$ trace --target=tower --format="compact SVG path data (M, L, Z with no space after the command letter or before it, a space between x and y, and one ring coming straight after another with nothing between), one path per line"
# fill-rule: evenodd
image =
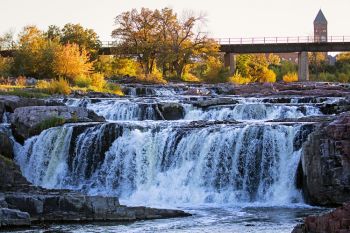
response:
M319 11L314 21L314 36L315 42L327 42L328 35L327 28L328 23L321 9Z

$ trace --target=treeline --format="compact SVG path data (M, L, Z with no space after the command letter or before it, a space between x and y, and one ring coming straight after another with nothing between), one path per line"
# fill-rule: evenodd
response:
M122 13L115 18L115 29L111 32L115 42L114 56L98 55L102 44L94 30L85 28L78 24L67 24L63 27L50 26L44 31L40 30L35 26L26 26L14 41L12 33L7 33L0 37L0 47L12 47L16 50L13 58L6 58L0 57L0 77L17 76L34 77L38 79L62 79L67 80L69 84L84 88L104 89L108 84L104 78L113 78L129 76L135 77L140 81L154 82L181 81L216 83L220 82L232 82L241 84L253 82L297 81L297 65L289 61L281 61L279 57L275 55L256 54L242 55L237 56L237 72L230 76L229 71L223 64L223 55L219 51L219 45L207 35L205 25L206 19L205 15L187 12L179 16L170 7L159 10L152 10L143 8L139 11L135 9ZM345 53L338 56L335 66L330 66L320 54L310 54L310 65L311 79L317 81L335 81L348 82L350 75L350 55Z

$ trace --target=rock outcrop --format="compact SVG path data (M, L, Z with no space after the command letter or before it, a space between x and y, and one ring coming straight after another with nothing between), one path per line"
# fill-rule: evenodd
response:
M179 210L158 209L143 207L129 207L120 204L117 197L89 196L79 193L67 190L50 190L33 186L22 176L18 166L14 164L12 160L0 156L0 227L7 227L28 226L32 223L59 222L76 222L99 221L130 221L161 218L180 217L190 216L188 214Z
M26 98L15 96L0 96L0 122L1 120L4 112L8 112L12 113L14 112L16 108L22 107L33 106L62 106L63 104L56 101L50 99L46 100L40 99L30 98Z
M158 108L160 116L162 120L179 120L183 118L185 114L185 111L182 105L177 103L160 103L162 104L158 104L157 108Z
M350 201L350 111L339 115L335 121L319 124L316 128L314 132L310 134L307 142L303 145L302 166L303 179L302 184L304 195L307 202L314 205L329 206L338 206L347 201Z
M24 107L16 108L13 114L11 114L11 122L14 135L18 141L22 141L32 136L39 134L43 130L50 127L62 125L62 124L72 122L90 122L97 121L99 122L104 121L104 118L97 115L92 111L84 108L79 107L57 106L34 106L30 107Z
M320 216L309 216L304 219L304 223L296 226L292 232L293 233L350 233L350 202L343 204L343 206L338 208L331 212Z
M23 177L19 168L12 160L0 155L0 192L2 191L9 190L15 187L20 187L29 185L29 184L25 178ZM1 206L1 195L0 197L0 208Z
M0 230L1 228L12 227L29 227L31 223L30 219L30 215L28 213L13 209L4 208L0 208Z
M0 155L4 155L6 157L10 159L13 159L14 155L13 150L13 146L10 138L7 133L0 128Z

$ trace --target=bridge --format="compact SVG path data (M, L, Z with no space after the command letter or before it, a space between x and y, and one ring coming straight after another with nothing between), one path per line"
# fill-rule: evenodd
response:
M300 81L305 81L309 79L308 62L308 52L343 52L350 51L350 36L330 36L327 38L323 38L311 36L305 36L301 37L263 37L241 38L224 38L214 39L220 46L220 52L224 52L224 65L229 68L231 74L235 73L236 65L236 54L243 54L276 53L274 54L283 53L298 53L298 75ZM109 55L113 54L113 48L116 48L117 44L115 41L102 41L102 45L99 53L102 55ZM15 50L10 48L0 49L0 56L4 56L8 57L13 56Z

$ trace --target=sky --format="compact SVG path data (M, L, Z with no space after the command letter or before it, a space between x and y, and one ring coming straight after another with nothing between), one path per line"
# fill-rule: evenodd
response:
M114 18L123 12L136 8L146 7L152 9L170 7L180 14L185 11L191 10L197 13L205 13L207 17L206 30L212 38L229 38L283 36L313 36L313 21L321 7L327 19L329 35L338 36L350 36L350 0L0 0L0 34L10 30L18 34L25 25L36 25L44 31L49 25L57 25L61 27L67 23L79 23L85 27L94 29L102 41L111 40L111 33L114 27Z

